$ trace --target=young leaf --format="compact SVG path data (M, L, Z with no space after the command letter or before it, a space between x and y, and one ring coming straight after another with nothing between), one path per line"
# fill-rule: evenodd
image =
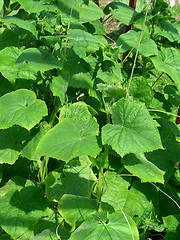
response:
M118 212L110 214L108 222L107 220L99 218L99 214L94 215L90 217L78 228L73 232L70 238L70 240L77 240L81 239L96 240L103 239L110 240L114 239L125 240L138 240L139 236L138 231L134 222L131 217L130 217L126 215L124 216L122 212Z
M66 222L72 226L77 226L81 224L85 219L88 215L90 215L97 212L97 201L94 199L90 199L88 198L75 195L65 194L60 200L58 204L58 209L61 215L65 220Z
M36 125L42 118L42 117L47 115L47 108L45 102L41 100L37 99L35 93L29 90L24 89L20 89L20 90L15 91L2 96L0 99L0 113L1 111L0 120L0 128L2 129L10 127L16 124L21 126L29 130L30 129Z
M49 131L47 133L42 139L39 144L37 150L36 155L47 156L66 161L68 161L76 157L84 155L88 155L96 157L100 150L97 140L98 126L97 122L93 119L85 120L64 119Z
M12 190L10 191L4 196L0 199L0 210L1 208L0 217L0 224L1 226L4 230L6 232L14 238L16 239L17 238L21 235L32 225L43 216L46 216L48 212L47 204L42 194L38 188L33 186L29 186L21 189L20 191L16 190Z
M103 144L107 144L111 145L114 150L122 157L128 153L140 153L145 152L152 151L159 148L162 148L160 137L153 121L144 104L138 103L134 101L121 99L112 107L112 120L113 124L108 124L103 127L102 132L102 138Z
M8 129L0 130L0 163L4 163L13 164L18 158L20 154L23 147L23 142L28 138L29 134L29 132L25 129L18 126L14 126Z
M155 182L164 183L164 177L163 179L164 174L165 173L161 170L155 165L149 161L148 160L144 155L140 153L141 154L130 154L126 156L122 159L122 161L126 169L135 176L139 177L142 181L143 182Z

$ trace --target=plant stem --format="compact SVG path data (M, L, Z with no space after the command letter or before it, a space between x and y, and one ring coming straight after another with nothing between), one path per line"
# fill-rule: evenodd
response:
M153 84L152 84L151 88L154 86L164 73L163 71L157 78Z
M133 65L130 78L128 86L126 95L125 99L127 99L129 94L129 91L133 75L137 59L140 46L140 45L142 38L143 33L146 20L149 6L149 3L146 10L146 12L142 28L141 34L139 40L137 49Z
M98 184L97 189L97 199L98 207L97 211L99 211L101 206L101 199L103 191L102 185L103 173L103 169L107 156L108 158L109 149L109 145L105 145L104 150L103 157L100 159L99 168ZM110 123L110 114L108 110L107 115L107 124Z
M62 63L63 65L64 61L66 54L67 44L69 32L71 20L74 3L74 0L72 0L72 5L70 15L69 21L67 29L66 39L65 44L63 56Z

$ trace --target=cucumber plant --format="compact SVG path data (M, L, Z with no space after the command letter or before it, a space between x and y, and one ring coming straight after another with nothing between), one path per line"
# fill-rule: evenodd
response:
M137 1L136 9L129 8L128 1L113 1L106 6L104 11L91 0L0 0L0 26L0 167L0 239L20 239L24 240L45 239L68 239L72 240L87 239L91 240L102 239L138 240L158 238L168 240L179 239L180 202L179 197L179 171L177 163L180 159L180 133L179 126L175 124L180 98L179 92L180 88L179 22L173 17L174 13L164 0L148 4L142 0ZM112 45L100 19L109 14L127 26L133 24L134 28L118 37L117 41Z

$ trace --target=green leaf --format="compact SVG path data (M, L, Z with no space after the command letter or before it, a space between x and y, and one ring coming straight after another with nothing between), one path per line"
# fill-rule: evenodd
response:
M114 209L115 211L119 211L122 210L130 216L132 217L136 215L140 217L143 215L145 210L150 206L150 202L146 193L143 192L143 188L139 188L139 189L133 186L134 185L131 186L129 182L123 179L120 175L116 175L116 173L110 172L107 177L105 182L104 189L102 197L102 201L107 203L111 205ZM145 189L147 189L152 195L151 187L150 189L149 185L145 185ZM153 192L153 197L157 197L156 196L157 193ZM152 201L152 196L150 196L150 200Z
M155 35L162 36L166 38L171 42L178 41L180 37L176 28L172 25L170 21L166 19L160 19L159 18L158 23L160 27L160 28L156 26L155 27Z
M18 42L19 42L18 36L16 32L8 29L5 29L1 28L0 31L0 50L4 49L4 48L12 46L16 47L18 46Z
M38 13L42 11L47 11L52 10L54 9L50 6L52 5L45 4L41 1L37 0L30 0L26 1L22 0L17 0L24 10L31 14L32 13Z
M101 46L103 48L107 46L105 45L103 40L102 42L101 39L83 30L79 29L70 29L68 39L69 39L68 44L69 47L81 47L85 49L86 51L91 50L89 51L93 52L97 51Z
M1 85L0 92L0 97L6 94L7 93L12 91L15 90L12 84L5 78L0 74L0 87Z
M47 156L62 160L67 161L76 157L84 155L88 155L96 157L100 150L97 142L98 126L97 122L93 119L85 120L64 119L50 130L47 133L42 139L39 144L37 150L36 155Z
M134 9L123 3L119 2L111 2L106 6L104 10L105 14L109 14L111 12L114 18L128 26L132 24L134 21L137 14L137 13Z
M52 82L50 85L50 88L53 93L54 96L58 96L59 97L62 104L64 104L65 100L65 94L68 88L68 82L64 79L63 78L60 74L59 76L55 77L53 77Z
M77 240L81 239L94 240L104 239L109 240L115 239L124 240L138 240L139 236L138 231L135 224L132 219L128 216L126 215L124 216L122 212L115 212L117 213L112 213L109 217L108 222L104 219L99 217L99 213L93 216L88 219L78 228L73 232L70 238L70 240Z
M34 25L30 22L26 20L24 20L20 18L13 16L6 16L3 18L3 22L6 24L7 24L11 26L15 25L30 32L35 35L36 35L36 29Z
M64 194L69 194L76 195L89 198L91 194L92 187L95 181L97 181L97 180L89 165L91 165L85 162L85 157L83 157L82 160L72 160L68 162L65 166L62 174L60 175L59 173L55 172L50 173L45 180L47 198L51 201L59 201Z
M17 70L15 66L15 63L18 57L21 55L22 52L23 51L15 47L7 47L0 51L0 71L3 76L8 79L9 82L13 84L15 83L17 76Z
M65 0L67 1L62 0L58 0L57 7L58 7L58 11L60 11L61 16L63 24L68 24L71 12L71 9L73 5L73 8L71 18L71 22L75 22L84 23L91 21L93 21L99 19L103 16L103 12L102 11L96 4L91 1L86 1L86 2L82 0L74 0L74 4L72 5L72 0Z
M157 150L150 153L146 153L145 155L148 160L149 161L150 161L155 165L161 170L165 172L164 179L165 179L165 183L169 181L170 178L174 172L174 164L179 161L180 151L180 144L178 143L177 143L175 135L170 124L170 127L169 124L166 120L162 119L159 119L157 120L161 127L159 127L159 131L161 138L162 143L164 148L163 150Z
M8 129L0 130L0 163L4 163L13 164L18 158L23 148L24 144L23 144L28 137L29 136L29 132L25 129L18 126L14 126Z
M81 58L73 51L72 50L68 56L68 57L64 63L63 69L62 72L62 76L64 81L71 86L75 88L81 88L92 89L93 87L93 75L91 65L87 62L87 58Z
M156 69L159 71L167 73L173 80L180 91L180 55L178 51L174 48L163 48L162 46L161 51L160 50L158 56L155 56L151 57L151 59Z
M164 174L165 173L161 170L155 165L149 161L148 160L142 153L134 155L135 154L130 154L126 156L122 159L122 161L126 169L135 176L139 177L142 181L143 182L155 182L164 183L164 177L163 179Z
M97 6L94 2L90 1L89 0L88 5L86 4L82 4L79 9L80 22L82 23L86 23L92 21L94 21L100 19L104 15L100 7Z
M148 106L149 106L152 100L153 100L154 92L147 82L147 81L148 80L143 77L133 77L131 82L130 89L129 91L131 96L136 100L138 100L145 103L147 107Z
M165 236L165 240L179 240L180 234L180 224L179 226L180 220L180 214L175 214L177 215L171 215L164 217L163 216L163 220L166 230L167 228L166 232L167 232Z
M121 99L112 107L112 120L113 124L109 124L105 125L102 129L102 138L103 144L107 144L111 145L114 150L122 157L128 153L140 153L145 152L152 151L159 148L162 148L160 137L153 121L146 108L144 104L138 103L134 101Z
M34 186L34 183L31 181L27 179L17 176L16 176L12 178L4 185L4 186L0 188L0 198L2 197L12 190L16 190L20 191L23 187Z
M20 68L20 70L25 70L34 71L38 72L39 70L43 71L47 71L56 68L61 68L62 66L61 62L56 59L53 55L49 53L45 50L36 48L28 48L30 49L25 49L16 62L16 67Z
M25 142L25 146L22 151L21 154L22 157L25 157L30 160L36 161L40 160L40 157L36 156L35 157L35 152L38 145L41 139L45 134L45 130L44 129L40 129L35 135L31 135L30 139L27 139L26 144Z
M84 221L86 217L94 213L96 213L97 209L97 201L94 199L90 199L88 198L75 195L73 195L65 194L60 200L58 204L58 210L67 223L71 225L72 226L78 226Z
M82 102L76 102L69 106L64 106L61 111L60 114L59 120L60 118L60 120L66 118L70 118L76 120L87 120L91 118L92 117L88 109L88 105L87 107L86 103Z
M41 100L37 99L35 93L29 90L24 89L20 89L20 90L15 91L2 96L0 99L0 110L1 114L0 119L0 128L4 129L12 126L16 124L28 129L28 130L35 126L42 118L42 117L47 115L47 108L45 102Z
M132 49L135 53L137 50L138 45L141 33L141 31L135 30L131 30L126 33L121 35L120 35L116 43L117 46L121 46L120 51L122 53ZM139 54L141 54L146 57L159 54L158 53L157 46L155 42L151 39L150 40L149 34L144 32L144 34L143 34L139 49ZM133 42L132 40L133 38Z
M20 191L16 190L12 190L0 199L0 210L1 208L0 217L0 224L4 231L14 238L17 238L25 232L31 226L38 220L47 214L47 204L40 191L37 187L31 186L27 187L23 187Z
M4 0L0 0L0 12L2 9L4 4Z
M31 227L19 237L18 240L27 240L31 239L31 240L35 239L44 240L44 239L49 240L57 240L61 238L61 239L66 240L69 238L70 234L62 225L63 218L60 216L56 210L49 209L49 212L46 217L41 218L40 220L33 224L33 226L29 226Z

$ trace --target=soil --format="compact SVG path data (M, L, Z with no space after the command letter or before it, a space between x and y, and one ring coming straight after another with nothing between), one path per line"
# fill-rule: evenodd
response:
M104 26L106 30L107 36L111 42L112 42L116 41L120 34L121 34L126 31L124 30L126 29L125 25L120 22L117 20L112 16L109 18L110 15L105 15L102 20L103 20L103 23L105 20ZM99 4L102 10L104 9L106 5L113 1L114 0L99 0ZM105 19L110 18L107 20Z

